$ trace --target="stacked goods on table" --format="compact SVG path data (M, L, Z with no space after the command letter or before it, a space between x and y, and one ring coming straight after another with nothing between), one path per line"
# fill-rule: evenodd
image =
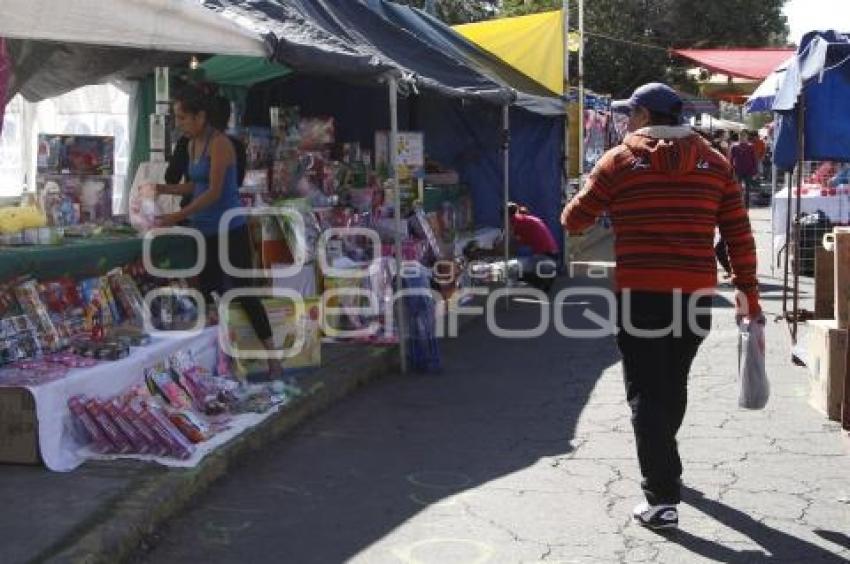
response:
M5 378L15 378L22 362L36 360L50 363L55 353L71 353L97 360L116 360L127 356L131 346L143 346L150 340L143 332L146 313L143 295L163 282L144 275L144 269L139 263L124 268L115 269L103 276L76 281L70 278L39 281L29 278L18 278L0 285L0 385L8 385ZM198 316L192 300L173 297L161 297L151 301L150 321L159 329L171 328L176 321L186 322ZM45 370L45 378L52 379L57 370ZM171 282L182 286L186 282Z
M91 452L102 455L143 455L187 459L193 455L197 444L206 442L218 434L230 428L234 417L245 413L262 413L283 400L280 392L294 397L298 393L295 388L282 385L276 396L270 386L245 386L230 377L213 375L211 371L201 366L190 352L182 351L170 356L157 366L147 369L143 383L131 387L117 396L105 398L73 396L67 402L75 424L75 433L80 444L87 445Z

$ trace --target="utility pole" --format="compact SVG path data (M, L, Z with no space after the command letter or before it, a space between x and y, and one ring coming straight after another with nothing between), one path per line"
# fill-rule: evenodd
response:
M585 37L584 22L584 0L578 0L579 36L578 83L579 109L579 174L578 178L580 187L582 186L585 156L585 104L584 71Z

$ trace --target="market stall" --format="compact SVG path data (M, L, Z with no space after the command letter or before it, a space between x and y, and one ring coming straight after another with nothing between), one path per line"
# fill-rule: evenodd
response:
M478 235L475 226L498 225L508 183L507 146L492 139L507 139L509 105L517 98L511 88L421 42L361 2L290 2L257 13L255 3L216 3L216 12L189 2L178 2L164 15L158 2L136 2L91 38L82 37L83 24L68 26L67 47L60 51L40 41L57 32L48 24L34 25L47 12L44 3L19 3L13 22L33 22L33 36L23 37L0 24L12 54L14 73L10 89L36 99L107 77L141 78L157 69L149 83L158 93L168 66L185 69L190 54L199 58L237 108L233 131L246 142L250 171L242 193L255 227L255 263L270 271L267 310L273 320L275 345L283 350L297 342L307 346L285 364L289 370L314 367L320 362L319 317L325 338L361 339L366 343L398 344L405 364L425 371L440 368L434 329L433 264L456 258L462 234ZM51 469L69 470L89 456L152 456L168 464L189 464L249 424L299 393L296 386L245 386L258 364L232 353L257 349L239 309L223 307L220 328L180 335L157 333L204 321L204 312L192 301L189 281L156 279L137 265L139 237L104 239L99 231L112 220L100 214L99 199L67 198L70 188L103 192L108 184L97 179L67 180L62 165L38 182L36 221L8 232L12 244L45 243L40 249L11 247L6 275L27 274L29 279L7 280L11 300L4 304L0 395L26 408L0 419L2 434L29 420L29 446ZM136 139L156 157L160 118L169 97L152 96L153 109L140 103ZM142 186L161 175L162 164L142 154L131 213L161 209L162 201L147 207ZM166 34L172 25L132 28L128 15L143 23L169 16L204 37L193 43ZM165 269L180 267L179 246L157 238L153 262ZM378 297L376 307L364 315L359 298L350 300L348 290L368 291ZM530 113L529 141L554 127ZM293 276L278 276L296 257L307 259L305 269ZM320 101L333 81L339 81L340 105ZM379 247L371 246L358 226L378 233ZM438 286L447 295L459 286L457 275ZM105 65L74 66L96 52ZM258 57L233 62L203 52ZM394 290L419 291L416 297L393 300ZM435 116L456 115L453 128L445 128ZM294 25L311 28L313 34L289 34ZM353 334L376 323L380 329L356 338ZM46 138L45 167L56 152ZM74 139L59 146L78 147L94 140ZM301 217L306 230L292 229L292 217ZM69 171L103 176L103 170ZM233 349L217 352L210 341ZM157 44L171 50L149 53ZM351 104L360 88L363 102ZM276 37L274 50L263 37ZM274 52L272 65L261 57ZM107 383L104 374L121 373ZM468 166L456 167L459 154ZM329 299L327 289L342 290Z
M831 31L810 33L805 36L795 57L780 64L750 100L749 105L753 111L770 108L777 116L774 137L774 165L782 172L795 171L796 178L790 199L785 195L784 216L774 212L774 238L787 241L784 266L783 312L790 322L792 338L796 341L799 316L799 294L800 258L803 216L815 205L835 224L846 224L846 181L818 177L817 173L807 174L806 162L816 161L831 164L850 161L850 136L846 127L848 58L850 51L846 35Z

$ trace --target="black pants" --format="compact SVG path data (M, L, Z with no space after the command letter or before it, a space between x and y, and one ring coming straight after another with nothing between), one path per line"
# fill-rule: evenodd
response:
M711 305L711 297L701 295L692 306L689 294L677 296L670 293L631 292L630 302L625 294L620 294L618 323L620 330L617 338L623 361L626 396L631 409L639 463L643 479L642 488L649 504L677 504L680 500L680 480L682 465L677 447L676 436L686 412L688 374L699 347L710 329L711 315L708 309ZM681 308L683 322L679 335L670 328L674 319L674 308ZM704 314L696 315L694 324L688 322L695 307L707 310ZM641 335L631 328L642 330L656 330L657 335Z
M523 257L519 259L521 267L521 274L519 280L548 293L557 275L558 263L558 255L546 253L527 257Z
M202 292L209 301L210 294L214 291L222 295L227 291L235 288L254 287L256 282L252 279L234 278L225 273L219 259L219 234L204 237L206 241L206 255L203 269L198 277ZM228 232L228 252L231 264L236 267L245 269L252 268L250 235L247 226L243 225ZM259 297L249 296L244 296L235 299L244 309L258 337L264 341L272 336L272 332L267 313Z

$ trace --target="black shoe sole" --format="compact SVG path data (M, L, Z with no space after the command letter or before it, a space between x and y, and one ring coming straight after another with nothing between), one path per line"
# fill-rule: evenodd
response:
M678 522L674 523L653 524L644 521L637 516L633 516L633 521L645 528L656 531L671 530L678 529Z

